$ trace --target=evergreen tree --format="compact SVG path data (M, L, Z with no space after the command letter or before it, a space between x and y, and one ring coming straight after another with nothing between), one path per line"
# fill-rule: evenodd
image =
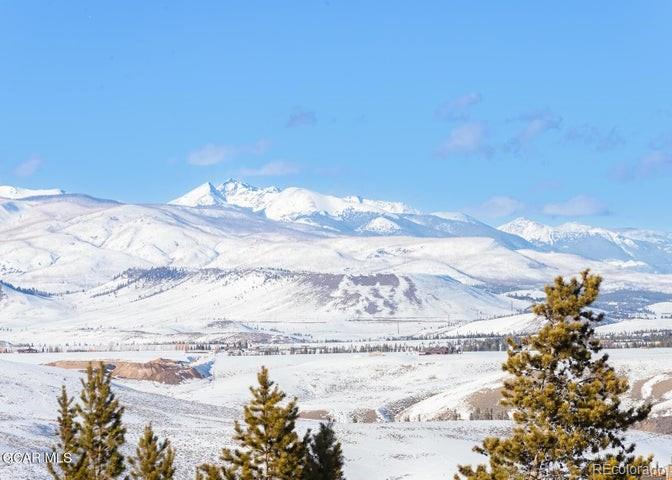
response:
M634 445L627 444L623 434L627 428L646 417L651 409L648 405L637 408L621 408L620 396L628 390L627 379L618 375L610 365L606 354L599 354L601 347L594 335L594 325L603 320L603 315L585 309L598 297L601 278L585 270L578 281L575 277L568 282L561 277L556 278L554 284L545 287L547 302L534 306L534 313L545 319L545 324L538 333L522 339L520 343L509 340L508 357L502 368L514 377L504 382L502 404L513 409L514 428L509 438L488 438L474 450L489 457L489 466L459 466L460 475L468 480L635 479L641 476L637 474L622 474L617 471L635 471L651 461L633 455Z
M154 433L151 424L145 426L143 435L140 437L135 456L128 459L131 468L130 477L133 480L173 480L175 471L173 464L175 454L170 444L169 440L165 439L163 442L159 442L158 438Z
M303 480L344 480L344 475L342 470L344 462L340 442L337 441L332 423L321 423L317 434L311 435L310 430L306 435L305 441L306 447L306 458L304 467Z
M58 400L59 409L58 422L58 443L52 448L52 452L57 456L57 463L47 463L48 471L55 480L75 480L80 465L78 461L80 457L77 437L79 426L76 421L75 414L75 408L72 404L73 399L68 397L65 386L63 384Z
M234 439L240 447L235 449L223 449L220 457L224 465L220 466L206 464L198 467L197 480L298 480L302 478L304 455L304 445L295 431L295 422L298 416L298 408L295 399L289 402L283 408L281 404L286 396L269 378L267 369L263 366L257 376L258 387L249 387L253 398L244 409L244 429L237 420L234 427Z
M80 474L76 479L89 480L111 480L119 477L124 472L124 458L118 449L123 445L126 431L121 421L124 408L120 406L111 389L111 374L106 371L102 362L94 369L90 362L87 368L86 380L82 380L83 389L80 396L80 402L76 407L76 411L80 418L80 425L78 441L82 454Z

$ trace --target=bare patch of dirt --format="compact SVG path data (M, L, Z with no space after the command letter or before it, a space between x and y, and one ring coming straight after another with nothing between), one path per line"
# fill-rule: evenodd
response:
M376 410L370 409L366 409L362 408L354 410L351 414L352 421L356 423L375 423L379 421L378 416L375 411Z
M500 407L499 403L502 398L501 388L486 388L470 394L466 399L467 403L473 408L490 409L488 408Z
M490 415L495 419L502 418L507 415L508 409L500 405L500 401L502 398L501 388L486 388L470 394L466 399L467 404L471 407L472 414L477 416ZM474 418L477 419L485 419L483 418Z
M663 400L663 397L672 390L672 377L667 379L659 382L652 386L652 397L657 401Z
M672 433L672 416L660 416L658 417L652 417L640 422L634 426L634 429L649 432L668 435Z
M301 410L299 413L299 418L314 420L330 420L331 416L327 410Z
M199 371L196 369L172 360L159 358L145 363L111 360L102 361L106 369L111 372L112 377L126 379L155 381L160 383L171 384L177 384L190 379L194 379L203 378ZM83 370L87 368L89 361L77 361L62 360L49 363L47 365L61 368Z

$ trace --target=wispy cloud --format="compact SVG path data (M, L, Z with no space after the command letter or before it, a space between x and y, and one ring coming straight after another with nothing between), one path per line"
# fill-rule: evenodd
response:
M455 127L441 145L436 150L437 155L444 157L448 157L457 154L475 154L490 155L493 149L486 144L487 129L484 123L480 122L469 122Z
M317 122L317 116L315 112L311 110L304 109L298 106L290 115L286 122L285 126L288 128L292 128L315 125Z
M672 153L662 150L653 150L636 159L634 162L621 162L614 167L611 172L611 176L617 180L628 181L634 180L640 178L650 177L656 175L664 175L672 173Z
M650 145L651 150L672 150L672 131L667 131L662 133L661 133L651 140Z
M507 150L517 151L522 149L547 132L560 129L562 124L562 117L548 109L544 109L524 114L510 119L510 122L519 123L521 126L517 133L509 140L504 148Z
M482 98L481 94L477 92L470 92L448 101L444 102L437 107L434 114L435 118L446 121L453 121L466 120L468 117L468 109L473 106L481 102Z
M15 176L25 177L33 175L41 166L43 162L39 157L34 156L23 162L22 162L15 166L12 172Z
M526 207L525 203L515 198L507 196L493 196L478 206L468 209L468 212L478 217L491 218L498 218L510 216L522 212Z
M625 139L615 127L608 130L603 130L596 126L589 124L585 124L578 126L569 128L565 131L564 138L564 143L573 143L583 145L595 151L601 152L614 150L621 147L626 143Z
M201 148L190 153L187 158L187 162L192 165L201 166L208 166L230 161L238 157L246 155L251 155L256 156L264 154L268 149L270 145L268 141L264 140L260 140L252 144L226 145L221 145L209 144Z
M542 210L544 214L552 216L562 216L577 217L584 216L605 215L610 213L606 205L602 202L592 197L584 195L578 195L563 202L546 204Z
M300 172L300 167L294 163L282 161L276 161L267 163L255 168L244 168L239 171L239 175L250 176L280 176L296 174Z

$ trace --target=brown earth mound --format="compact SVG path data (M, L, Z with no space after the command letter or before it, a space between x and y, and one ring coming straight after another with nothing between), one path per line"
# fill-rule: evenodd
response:
M635 425L635 429L644 431L649 432L663 434L667 435L672 434L672 416L658 416L649 418Z
M195 368L187 366L172 360L159 358L145 363L111 360L107 360L103 361L106 369L111 371L112 377L126 379L154 381L167 384L177 384L190 379L199 378L203 378L201 374ZM89 361L76 361L62 360L46 364L48 365L62 368L82 370L87 368Z
M331 416L327 410L301 410L299 413L299 418L315 420L330 420Z

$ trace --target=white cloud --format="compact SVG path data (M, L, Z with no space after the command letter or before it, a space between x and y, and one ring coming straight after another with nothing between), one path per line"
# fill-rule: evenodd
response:
M300 108L297 107L293 113L289 117L285 125L288 128L293 128L298 127L315 125L317 122L317 114L313 111Z
M33 175L41 166L43 162L39 157L32 157L27 160L17 165L13 170L13 175L24 177Z
M478 153L483 154L487 154L491 153L491 149L485 143L487 133L485 125L481 122L469 122L456 127L451 131L447 139L441 144L437 150L438 155L445 157L455 154L473 154Z
M626 143L624 138L615 127L608 130L603 130L593 125L587 124L578 126L567 129L564 136L565 143L579 143L584 145L595 151L601 152L613 150L622 146Z
M520 119L526 122L518 136L521 141L529 141L537 137L547 131L553 129L559 129L562 121L561 117L547 110L520 117Z
M443 103L436 108L435 113L436 118L449 121L464 120L468 117L467 110L471 107L481 102L482 98L481 94L477 92L470 92Z
M544 214L552 216L568 216L573 217L599 215L605 215L609 213L607 206L602 202L592 197L584 195L578 195L563 202L546 204L542 210Z
M657 150L649 153L640 158L637 163L637 173L641 176L650 176L659 173L661 173L666 170L672 169L672 154L661 150Z
M501 218L519 213L525 209L526 205L521 201L512 197L506 196L493 196L475 208L470 209L470 213L478 217L478 216L490 218Z
M511 121L522 123L522 127L515 136L508 141L507 148L514 151L520 150L545 133L551 130L560 130L562 122L562 117L549 110L541 110L525 114L512 119Z
M209 144L201 148L190 153L187 158L187 162L192 165L203 166L208 166L230 161L240 156L247 155L252 155L256 156L264 154L270 146L268 141L264 140L260 140L252 144L234 145L219 145Z
M254 176L278 176L289 175L299 173L300 169L298 165L289 162L279 161L275 161L267 163L256 168L244 168L239 171L239 175Z
M614 178L622 181L626 181L658 175L664 175L672 172L672 153L661 150L653 150L642 156L634 162L623 162L614 166L611 173Z

